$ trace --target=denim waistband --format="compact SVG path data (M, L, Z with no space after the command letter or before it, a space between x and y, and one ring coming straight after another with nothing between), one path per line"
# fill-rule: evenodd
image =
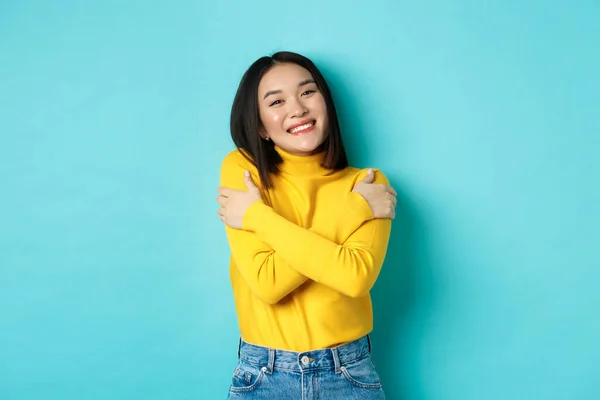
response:
M371 349L370 337L367 335L359 339L339 346L323 349L300 352L296 352L276 349L256 345L240 340L239 356L240 360L245 361L265 370L270 373L275 369L282 369L294 371L302 371L318 369L335 369L336 373L340 371L341 366L361 359L370 355Z

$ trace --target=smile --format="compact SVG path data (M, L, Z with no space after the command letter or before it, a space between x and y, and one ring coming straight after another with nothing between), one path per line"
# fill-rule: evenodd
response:
M294 135L299 135L303 134L308 133L313 130L315 125L316 125L316 121L314 120L312 121L299 126L294 127L288 130L288 132Z

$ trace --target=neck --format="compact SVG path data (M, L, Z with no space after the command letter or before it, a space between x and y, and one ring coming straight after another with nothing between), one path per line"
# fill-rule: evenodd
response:
M292 175L323 175L331 171L321 166L325 155L324 150L311 155L293 155L275 145L275 149L281 157L283 161L279 166L279 169L283 172Z

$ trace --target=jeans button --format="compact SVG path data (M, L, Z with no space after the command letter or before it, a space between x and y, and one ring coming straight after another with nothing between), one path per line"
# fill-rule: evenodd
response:
M306 366L307 365L309 364L309 358L307 356L303 356L301 359L302 364Z

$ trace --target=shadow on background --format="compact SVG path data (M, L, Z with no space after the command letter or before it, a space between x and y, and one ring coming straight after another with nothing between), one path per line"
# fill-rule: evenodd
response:
M392 184L398 192L398 201L396 209L396 218L393 223L391 236L385 263L372 293L374 312L374 330L372 336L374 345L373 356L383 383L387 398L392 400L408 399L414 384L402 380L412 375L412 371L402 371L413 357L407 353L409 340L407 336L408 317L414 305L416 296L415 290L416 286L417 264L415 253L416 246L415 221L414 211L407 199L403 197L401 187L390 178Z
M376 121L366 120L365 107L381 107L380 97L386 97L387 87L373 87L373 81L359 65L349 65L338 59L332 63L332 58L328 55L314 57L317 64L328 82L335 102L345 147L351 165L362 168L370 167L382 169L398 193L396 213L384 266L372 291L374 314L374 330L371 336L373 344L373 357L382 380L387 400L399 400L413 397L415 388L419 388L419 383L407 381L419 377L412 371L401 370L414 361L414 349L410 349L407 328L410 314L416 306L418 273L416 249L424 247L422 243L417 243L417 231L418 211L403 189L402 184L393 172L400 172L395 168L394 161L388 157L395 157L402 153L401 132L390 132L385 135L372 135ZM402 129L402 113L389 114L389 109L381 108L380 118L395 118L398 129ZM387 137L386 142L374 142L373 137ZM373 154L379 155L375 160Z

